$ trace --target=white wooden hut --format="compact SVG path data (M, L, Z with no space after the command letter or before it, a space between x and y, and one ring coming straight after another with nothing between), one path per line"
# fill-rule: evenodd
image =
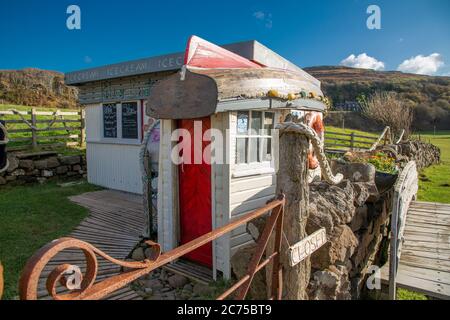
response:
M66 84L79 87L79 102L85 107L86 115L86 133L88 180L90 183L113 189L141 194L143 189L139 161L139 152L144 133L150 119L144 112L146 101L155 83L179 71L184 63L184 52L180 52L110 65L78 71L70 72L65 75ZM299 72L313 81L318 88L319 83L296 66L256 41L246 41L222 46L247 59L262 65L283 69L287 69Z
M304 71L287 63L283 65L271 65L272 60L260 61L251 61L193 36L190 40L186 53L182 70L160 81L152 88L146 110L147 116L161 119L159 161L158 204L158 240L164 251L168 251L263 205L275 196L278 142L273 129L291 113L317 112L321 114L327 107L318 81ZM206 245L185 257L212 269L214 276L221 272L226 279L230 277L230 258L239 248L253 241L244 226L215 241L211 246ZM184 132L174 131L181 128L192 134L197 122L202 136L210 129L216 129L224 139L225 143L215 136L205 143L205 138L196 146L194 140L186 142ZM209 163L203 158L200 163L186 162L186 155L195 157L195 153L203 154L209 143L216 156L222 154L223 161ZM181 151L181 163L174 161Z

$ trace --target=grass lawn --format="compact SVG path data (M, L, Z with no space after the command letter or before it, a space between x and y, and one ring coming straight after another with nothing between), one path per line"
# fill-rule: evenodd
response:
M59 187L55 181L42 185L29 185L0 188L0 260L3 264L5 275L5 290L3 299L15 299L18 295L18 281L22 270L27 260L38 249L47 243L71 232L88 213L86 209L71 202L67 197L99 189L98 187L85 183L68 187Z
M440 131L434 135L431 133L420 134L420 138L424 141L429 142L437 146L441 149L441 164L431 166L422 170L420 177L418 199L422 201L448 203L450 203L450 131Z
M377 133L371 133L353 129L343 129L339 127L326 126L325 131L325 144L326 148L329 144L342 144L346 146L328 146L332 149L341 150L350 148L350 136L344 136L338 134L349 134L353 133L356 135L360 135L369 137L378 138L381 132ZM355 137L354 147L359 148L370 148L375 141L374 139L367 138ZM335 140L339 138L341 140Z

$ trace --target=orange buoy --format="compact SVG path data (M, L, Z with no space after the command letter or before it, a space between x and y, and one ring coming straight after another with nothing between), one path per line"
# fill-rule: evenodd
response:
M323 116L321 112L316 112L314 111L307 113L305 117L306 123L306 124L313 129L317 133L321 140L325 139L324 138L324 133ZM317 158L311 146L308 155L308 165L309 169L316 169L319 165L318 159Z

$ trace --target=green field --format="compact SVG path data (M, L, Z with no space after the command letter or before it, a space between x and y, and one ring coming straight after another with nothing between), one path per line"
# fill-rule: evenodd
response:
M371 145L375 142L375 138L378 138L381 133L371 133L358 130L350 129L344 129L337 127L330 126L326 126L325 133L325 144L327 148L330 145L330 149L342 150L350 148L350 137L342 135L341 134L352 134L370 137L374 138L356 137L355 138L354 148L364 148L369 149ZM331 146L331 144L342 144L346 146Z
M74 135L80 135L80 130L65 131L63 123L54 123L52 128L61 128L61 130L43 131L38 132L38 135L43 137L60 136L69 134ZM19 111L31 111L31 106L24 106L0 104L0 111L8 111L12 109ZM58 147L56 151L66 154L78 154L84 150L78 146L62 147ZM64 143L68 141L76 142L78 140L70 139L47 139L43 138L38 140L38 144L43 145L47 144ZM7 130L29 129L28 125L24 123L7 123ZM10 133L9 138L13 140L19 138L31 138L31 132L20 132L18 133ZM12 141L8 143L8 147L13 148L23 146L31 143L29 139L28 141ZM0 120L22 120L19 115L0 115ZM67 122L65 126L69 128L80 127L80 122ZM53 112L56 110L51 108L37 107L36 110L39 111ZM44 116L38 115L37 120L53 120L53 116ZM46 129L49 123L38 123L36 126L40 129ZM79 120L79 116L64 116L64 119L69 120ZM31 123L31 115L23 116ZM63 111L80 111L78 110L72 110L64 109Z
M450 131L442 131L435 134L429 133L424 133L420 134L420 138L424 141L429 142L439 147L441 151L441 164L431 166L422 170L420 177L418 199L422 201L448 203L450 203Z
M5 280L5 290L3 299L17 299L20 273L28 259L43 245L55 239L68 234L79 224L82 219L88 215L88 210L71 202L67 197L100 189L85 182L81 184L68 187L60 187L55 181L42 185L37 184L11 187L0 187L0 202L1 206L0 223L1 228L0 237L0 260L4 266Z

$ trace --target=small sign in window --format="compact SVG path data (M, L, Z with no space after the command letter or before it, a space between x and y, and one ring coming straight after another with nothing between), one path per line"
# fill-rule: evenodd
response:
M138 111L137 102L128 102L126 103L122 103L122 138L127 139L138 139Z
M103 107L103 119L104 137L107 138L117 138L117 108L116 104L104 104Z

